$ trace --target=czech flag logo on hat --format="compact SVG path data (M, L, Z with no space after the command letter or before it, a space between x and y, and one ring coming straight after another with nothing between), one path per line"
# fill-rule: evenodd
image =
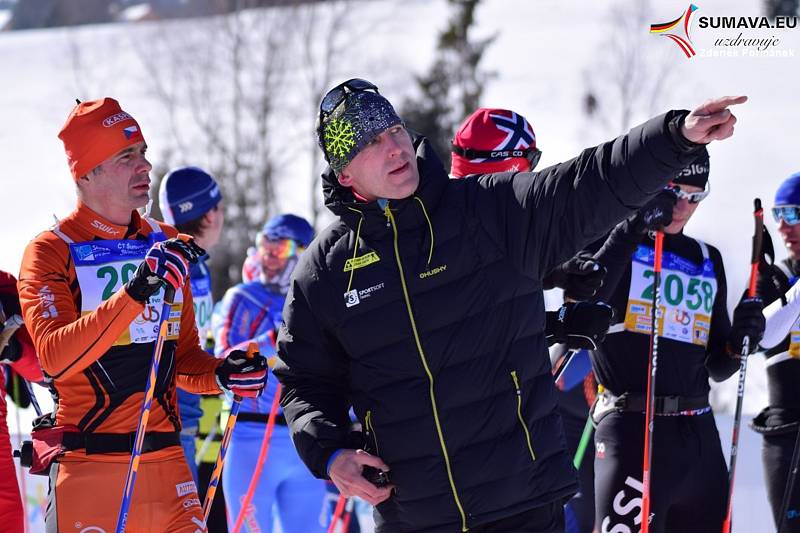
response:
M126 139L130 139L133 136L138 132L138 128L135 124L125 128L123 130Z

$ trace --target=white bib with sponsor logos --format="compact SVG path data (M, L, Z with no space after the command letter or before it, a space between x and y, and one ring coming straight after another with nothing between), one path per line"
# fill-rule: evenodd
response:
M713 306L718 287L712 262L709 257L707 246L699 240L703 255L703 263L698 265L670 252L663 252L658 325L659 336L691 344L707 346ZM653 267L654 249L640 244L632 258L631 282L624 324L624 330L650 335L652 303L655 277Z
M195 317L195 321L198 329L198 333L201 346L207 341L211 327L211 317L213 309L213 302L211 290L211 281L207 266L202 261L198 264L204 276L191 277L191 285Z
M75 268L81 292L81 316L94 311L120 289L133 276L152 244L167 239L155 222L148 220L153 229L147 241L139 240L98 240L76 243L57 229L53 231L67 242ZM133 343L149 343L157 340L165 290L161 290L150 298L142 313L133 320L128 329L119 336L113 345L127 345ZM177 290L167 323L167 340L176 340L179 334L182 303L182 292Z

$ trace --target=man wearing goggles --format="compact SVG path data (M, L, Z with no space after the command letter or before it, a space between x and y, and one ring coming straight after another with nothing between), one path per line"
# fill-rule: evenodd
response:
M648 356L650 345L650 308L652 297L654 230L664 231L661 300L662 315L658 345L658 379L655 427L656 453L653 458L652 531L676 531L698 533L721 530L726 508L728 473L709 399L709 377L718 382L727 379L739 368L738 355L745 335L754 347L763 333L762 301L744 297L734 311L732 325L727 310L727 285L721 253L714 247L684 234L684 227L708 193L709 159L705 149L700 157L678 174L660 194L634 215L616 227L595 257L608 268L607 278L596 295L614 306L616 320L600 349L594 352L594 366L598 382L603 388L593 408L596 446L604 451L595 458L596 523L606 530L638 529L641 513L626 511L616 504L621 495L635 497L629 479L641 480Z
M304 218L290 214L283 214L270 218L256 238L256 258L260 265L256 279L236 285L227 291L212 319L212 327L216 341L215 352L219 356L254 341L259 344L259 352L268 358L269 364L273 366L275 353L274 338L282 320L281 316L292 273L301 255L313 238L314 230ZM274 512L280 517L282 531L289 533L313 533L326 531L320 523L320 511L325 495L325 484L311 475L302 463L293 446L283 413L279 410L270 443L269 459L259 480L247 520L251 528L267 533L272 531ZM247 491L255 469L268 417L276 389L276 382L268 382L263 397L256 399L245 399L242 403L222 478L230 529L240 512L242 498Z
M769 403L750 424L752 428L763 435L762 457L768 495L777 531L800 532L800 517L786 509L797 509L800 504L800 483L795 482L793 490L787 495L792 469L791 462L800 423L800 390L797 385L800 380L800 286L796 281L800 275L800 172L787 177L777 190L772 213L788 255L783 261L775 263L770 239L765 239L764 253L759 268L758 293L768 305L764 311L767 323L761 346L766 357L766 366Z
M563 501L579 489L572 461L565 447L545 337L541 278L646 201L673 177L696 158L703 142L730 137L735 120L727 106L745 101L744 97L713 100L690 113L681 110L657 117L628 134L540 172L492 174L452 181L424 137L409 133L391 105L370 82L349 79L323 97L317 129L318 142L330 167L322 176L326 206L338 217L305 253L293 278L278 339L279 358L274 372L284 385L282 404L299 454L317 477L331 478L345 496L359 496L376 506L376 532L405 531L564 531ZM362 433L352 435L348 411L351 406L362 425Z

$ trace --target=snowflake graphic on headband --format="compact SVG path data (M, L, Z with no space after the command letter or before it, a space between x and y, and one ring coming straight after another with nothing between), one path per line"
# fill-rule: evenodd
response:
M348 121L341 119L332 119L327 126L324 134L325 148L329 155L339 158L345 158L356 144L354 127Z

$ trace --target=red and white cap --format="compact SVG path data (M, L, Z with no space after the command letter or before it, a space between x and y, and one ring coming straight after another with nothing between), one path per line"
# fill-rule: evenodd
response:
M522 115L506 109L479 108L466 119L459 128L452 143L452 152L451 175L456 178L462 178L471 174L485 174L512 171L531 171L531 154L536 151L536 136L530 124Z

